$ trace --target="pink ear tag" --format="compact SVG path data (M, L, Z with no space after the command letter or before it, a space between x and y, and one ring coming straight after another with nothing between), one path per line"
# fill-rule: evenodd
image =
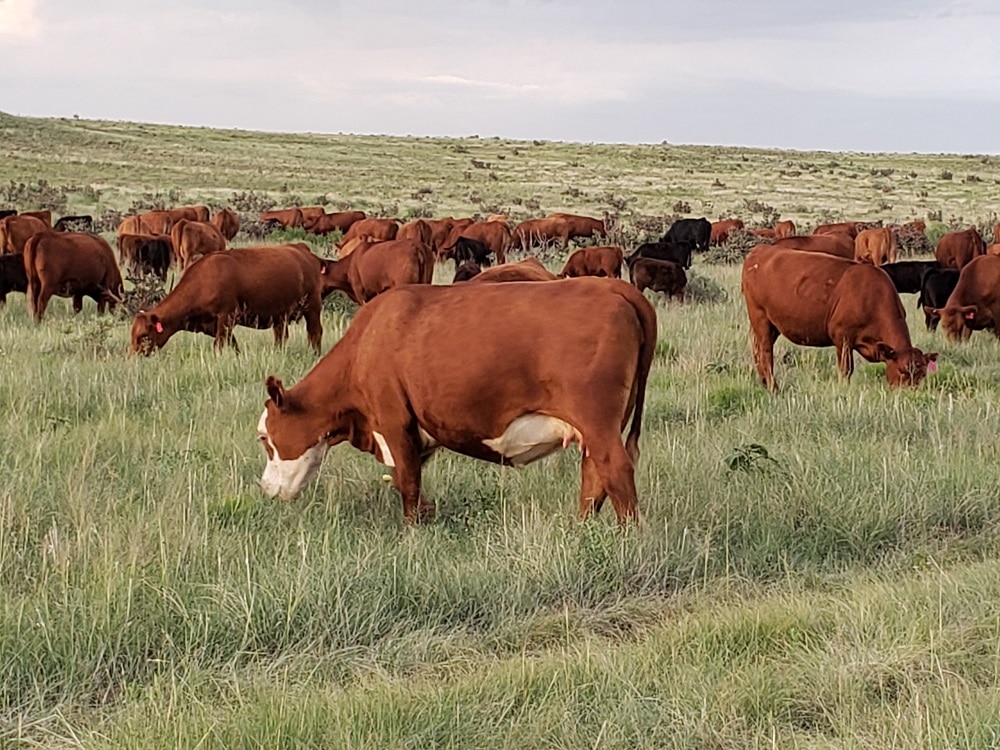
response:
M321 268L321 274L326 274L327 272L327 268L324 264Z
M164 329L162 323L158 321L155 325L155 329L157 333L162 333Z
M927 374L934 374L938 371L937 361L932 360L927 363Z
M975 315L974 312L966 312L964 316L966 320L974 320Z

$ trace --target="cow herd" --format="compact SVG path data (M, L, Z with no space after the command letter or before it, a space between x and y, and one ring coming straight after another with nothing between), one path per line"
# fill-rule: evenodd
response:
M229 248L240 227L239 217L227 208L212 214L202 205L130 215L119 225L116 256L108 242L89 231L89 217L65 217L54 225L48 212L11 213L0 220L0 301L12 290L26 293L30 312L40 322L51 296L70 297L77 312L85 295L94 298L101 312L123 300L122 271L165 279L173 266L179 280L160 302L134 315L130 341L133 353L152 354L180 330L210 335L218 348L236 345L234 327L272 328L276 345L286 341L289 323L304 319L310 346L322 351L322 299L337 290L362 306L345 335L295 387L286 389L273 375L267 382L268 397L257 431L268 458L261 485L268 494L292 498L313 478L328 447L346 441L392 468L408 524L432 515L434 504L420 492L421 465L439 447L489 461L521 466L575 442L582 452L579 517L588 517L610 497L620 524L636 516L634 475L645 388L656 341L656 312L642 292L647 289L682 298L693 254L727 242L735 231L752 232L760 243L744 259L741 282L750 324L754 364L764 386L774 389L773 346L779 334L802 346L834 346L841 375L850 377L855 350L867 360L886 363L886 377L892 386L918 385L936 366L937 355L912 346L899 293L918 293L929 329L940 323L949 337L960 340L1000 319L1000 245L987 246L975 229L946 234L938 241L934 261L897 261L896 229L848 222L819 226L811 235L798 235L791 221L748 231L740 220L678 219L658 241L642 243L629 254L614 244L579 247L556 275L533 257L509 263L509 255L552 243L565 250L572 239L608 238L603 220L561 212L511 225L505 217L400 220L370 217L359 211L328 213L321 207L296 207L262 213L260 222L319 235L340 232L336 259L318 258L305 243ZM453 284L431 285L435 264L454 261ZM923 222L913 222L904 231L924 233ZM632 284L618 280L626 267Z

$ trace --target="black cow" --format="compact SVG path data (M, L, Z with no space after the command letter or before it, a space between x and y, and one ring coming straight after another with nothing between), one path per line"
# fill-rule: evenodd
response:
M472 261L464 261L457 269L453 279L453 283L468 281L480 273L481 273L481 267Z
M471 261L481 268L491 266L491 261L490 256L492 252L489 246L482 241L471 238L459 236L451 249L455 263L456 272L464 262Z
M0 255L0 305L6 305L6 295L11 292L27 293L27 279L23 256L23 253Z
M704 218L697 219L680 219L673 223L661 240L661 242L686 242L691 244L695 250L705 251L709 249L711 233L711 222Z
M171 245L166 239L150 239L143 242L136 248L132 268L140 275L154 274L162 280L166 279L171 260Z
M678 263L650 258L638 258L629 267L630 281L641 292L648 288L662 293L668 297L675 297L682 301L687 281L686 275L682 267Z
M64 232L68 231L81 232L91 232L93 229L93 217L89 215L70 215L61 217L56 223L53 228L54 231Z
M18 211L11 209L4 209L0 211L0 219L7 218L5 217L16 215Z
M937 309L945 307L950 296L957 284L960 274L959 270L944 268L927 269L922 278L919 297L917 303L919 310L926 306L933 309ZM939 318L932 316L924 309L926 328L933 331L938 327Z
M674 262L685 268L690 268L693 249L693 245L689 242L662 241L653 243L643 243L629 256L625 259L627 265L631 268L632 263L639 258L649 258Z
M881 268L889 275L898 293L919 293L921 289L921 281L925 273L929 270L940 269L940 264L936 261L901 261L899 262L882 264Z

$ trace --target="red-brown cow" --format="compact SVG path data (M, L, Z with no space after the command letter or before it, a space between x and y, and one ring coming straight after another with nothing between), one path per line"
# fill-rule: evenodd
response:
M629 267L631 281L641 293L648 288L656 292L662 293L669 298L675 298L682 302L687 281L686 273L681 265L672 261L668 261L649 258L638 258Z
M308 228L326 214L325 208L321 206L313 206L309 207L298 207L302 215L302 225L308 232Z
M578 441L582 454L579 518L589 518L609 496L621 525L637 518L637 501L634 478L646 384L656 345L656 315L650 303L630 285L616 280L579 279L541 285L528 283L404 287L380 296L360 311L341 340L295 387L286 390L276 377L267 378L268 399L258 422L258 435L268 457L260 484L267 495L293 499L314 478L329 447L346 441L393 469L393 481L402 498L404 523L411 524L433 515L435 505L420 492L423 462L439 447L493 463L523 466ZM621 434L632 418L624 444Z
M974 258L985 253L986 245L979 233L974 227L965 230L947 233L939 239L935 252L935 257L942 267L960 270Z
M36 321L41 321L52 296L72 297L74 314L82 309L83 297L88 296L96 301L99 313L103 313L107 307L113 309L124 293L122 278L111 248L105 240L95 234L46 231L33 234L25 245L24 261L28 283L28 305Z
M400 226L396 234L395 239L401 240L405 239L419 241L433 248L433 234L431 226L424 219L416 219L405 223Z
M219 231L226 241L232 241L239 231L240 223L239 216L233 211L229 209L221 209L212 217L211 222Z
M47 209L42 210L28 211L22 211L19 215L23 217L31 217L37 219L45 224L47 229L52 227L52 221L51 210Z
M505 264L485 269L470 279L467 283L531 282L548 281L558 280L558 276L548 271L536 257L528 257L518 262Z
M155 273L160 279L165 279L173 257L173 247L171 238L167 235L121 234L117 238L117 244L120 262L123 268L129 269L133 275L140 276L150 273Z
M751 228L748 232L758 237L764 239L777 239L777 232L775 228L762 227L760 228Z
M126 234L143 234L143 227L141 218L138 214L124 218L118 227L117 234L120 236Z
M140 233L151 234L169 234L174 223L173 218L168 211L156 210L152 210L139 215L140 225Z
M30 237L37 233L45 231L51 228L41 220L33 216L28 216L21 214L6 217L0 221L0 254L23 253L25 245Z
M710 245L721 245L728 241L729 234L733 231L743 229L745 225L741 219L731 219L712 222L711 226Z
M169 294L149 311L141 311L134 319L131 334L131 351L149 354L162 347L176 332L184 330L213 336L216 349L229 345L239 350L232 330L237 325L257 329L272 328L276 345L281 346L287 337L287 324L305 317L309 343L316 352L320 352L322 335L321 261L300 244L275 246L238 248L227 252L210 254L192 265Z
M966 341L974 330L992 329L995 335L1000 337L1000 257L992 255L974 257L961 269L957 283L943 308L933 308L926 305L924 309L931 322L939 318L949 340Z
M567 223L567 235L568 239L584 238L589 239L596 235L603 238L607 236L605 221L586 216L567 213L554 213L548 218L554 218L561 219Z
M285 229L294 228L303 226L303 216L301 210L297 208L272 210L261 213L260 220L262 223L275 222Z
M210 219L210 212L207 206L201 205L192 205L190 206L181 206L166 210L165 213L170 216L172 222L176 222L182 219L186 219L192 221L208 222Z
M897 259L897 249L895 236L891 230L885 227L866 229L859 232L855 239L855 248L854 259L861 262L871 263L876 266L881 266L887 263L894 263Z
M796 226L792 220L785 220L776 223L774 226L775 235L778 239L796 235Z
M936 367L937 353L926 354L912 346L902 305L888 274L873 266L820 253L809 256L790 248L761 245L753 249L742 266L742 290L746 301L753 343L753 356L759 377L767 388L774 390L773 347L778 336L783 335L795 344L807 346L834 346L837 351L838 367L844 378L850 378L854 368L853 353L856 349L869 362L886 362L886 378L892 386L917 385Z
M844 233L849 235L853 241L858 232L858 222L839 222L817 226L813 231L813 235L831 234Z
M433 252L426 244L412 240L389 240L373 243L361 243L348 257L335 261L324 261L322 292L324 297L336 290L342 291L356 303L363 304L389 289L406 284L430 284L433 278L434 262Z
M569 226L564 219L557 217L542 218L526 220L517 225L511 233L511 247L525 251L537 244L544 244L551 241L558 240L562 249L565 249L569 238Z
M173 225L170 235L173 249L176 256L178 265L182 271L186 270L190 265L200 258L211 253L220 252L226 250L226 240L217 227L209 222L198 222L182 219Z
M506 255L511 239L511 232L505 223L499 222L477 222L464 226L456 226L452 231L439 257L444 258L450 257L457 240L462 237L479 241L486 245L496 257L498 263L506 263Z
M318 235L325 235L337 231L345 234L353 224L366 218L366 213L359 211L346 211L327 214L318 217L311 222L307 223L305 227L306 231Z
M621 278L621 268L623 261L623 251L621 247L613 246L583 248L574 252L567 261L560 276L569 278L589 276Z
M342 247L351 239L361 236L367 236L382 241L395 239L399 226L398 220L382 218L367 218L353 223L337 245Z
M794 236L775 240L772 246L790 248L807 252L833 255L838 257L854 260L854 239L845 232L822 235L802 236Z

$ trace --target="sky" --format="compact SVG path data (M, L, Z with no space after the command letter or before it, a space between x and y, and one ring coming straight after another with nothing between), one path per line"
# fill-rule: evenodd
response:
M860 151L1000 153L1000 0L217 0L175 0L153 4L127 0L0 0L0 110L13 114L93 118L275 131L488 137L618 143L678 143Z

